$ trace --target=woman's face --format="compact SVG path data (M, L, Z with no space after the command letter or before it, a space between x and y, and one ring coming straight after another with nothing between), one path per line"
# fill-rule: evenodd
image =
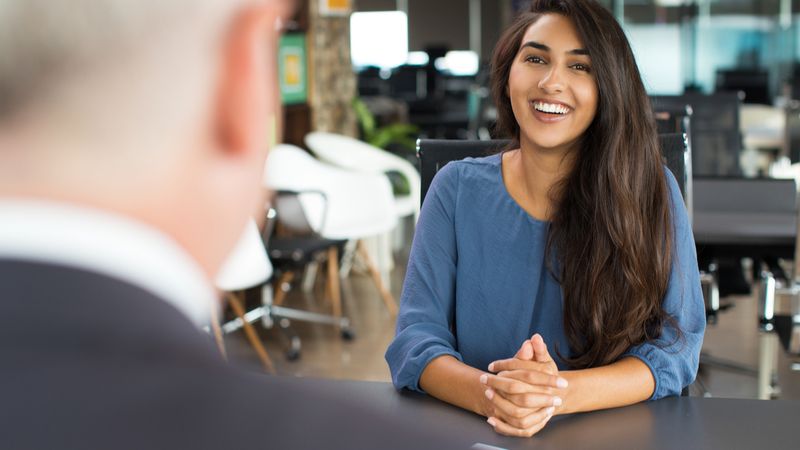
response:
M568 151L574 149L582 135L594 119L598 102L598 91L589 56L571 20L559 14L545 14L527 29L510 71L507 89L513 112L520 129L520 140L523 146L530 146L537 149L547 149Z

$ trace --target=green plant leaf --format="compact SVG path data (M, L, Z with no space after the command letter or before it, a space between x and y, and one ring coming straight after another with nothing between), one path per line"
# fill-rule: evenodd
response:
M393 133L392 130L387 127L382 127L376 131L369 141L371 145L384 149L388 144L394 141L396 137Z
M403 123L394 123L382 128L389 128L393 135L400 136L415 135L419 133L419 128L415 125Z
M365 140L374 135L376 124L374 115L369 110L365 103L360 98L356 97L352 101L352 105L356 114L357 119L364 133Z

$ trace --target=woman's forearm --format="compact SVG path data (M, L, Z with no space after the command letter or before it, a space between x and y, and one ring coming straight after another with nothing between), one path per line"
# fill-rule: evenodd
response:
M448 403L455 405L486 417L491 405L485 395L486 386L480 383L481 374L487 373L467 365L450 355L443 355L432 360L423 371L420 378L420 387L430 395Z
M567 371L561 371L559 375L566 379L569 383L563 405L556 413L561 414L590 411L624 406L640 402L650 398L655 388L655 382L652 373L646 364L637 358L627 357L606 366L581 370Z

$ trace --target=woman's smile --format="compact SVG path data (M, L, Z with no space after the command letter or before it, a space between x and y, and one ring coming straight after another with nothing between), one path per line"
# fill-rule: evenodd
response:
M570 115L573 110L573 108L561 102L556 101L540 100L537 99L530 102L534 118L544 123L556 123L565 120Z

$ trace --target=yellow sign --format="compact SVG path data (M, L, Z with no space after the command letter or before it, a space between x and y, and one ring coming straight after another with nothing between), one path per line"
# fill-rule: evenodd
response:
M300 55L296 54L286 54L284 62L285 66L284 78L284 82L287 87L293 87L301 84L301 70Z
M323 15L348 15L351 11L351 0L320 0L320 13Z

